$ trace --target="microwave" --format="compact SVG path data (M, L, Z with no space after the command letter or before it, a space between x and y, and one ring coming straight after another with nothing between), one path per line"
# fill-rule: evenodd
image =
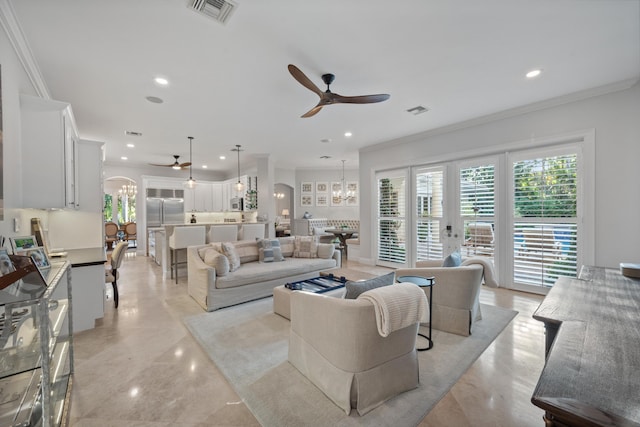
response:
M243 209L243 198L232 198L230 202L230 210L233 211L242 211Z

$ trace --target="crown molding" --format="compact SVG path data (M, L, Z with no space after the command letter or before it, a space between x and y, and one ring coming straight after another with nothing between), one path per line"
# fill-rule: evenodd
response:
M0 0L0 22L14 50L39 97L51 100L51 96L45 81L22 30L21 26L16 16L13 8L9 0Z

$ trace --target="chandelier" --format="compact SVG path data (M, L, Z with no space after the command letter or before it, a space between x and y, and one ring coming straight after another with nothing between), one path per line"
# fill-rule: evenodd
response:
M196 182L192 177L192 140L195 138L188 136L190 148L189 167L189 179L185 182L185 186L188 188L192 189L196 187Z
M339 200L339 202L352 200L355 196L355 192L347 189L345 178L345 167L344 165L346 160L342 160L342 170L341 187L341 191L333 191L332 194L333 198Z
M137 194L137 186L132 182L134 181L130 181L129 183L123 185L119 192L121 196L126 196L130 198L135 197Z
M238 192L242 192L244 189L244 185L240 180L240 159L241 145L236 145L234 149L230 150L232 151L236 151L237 153L237 164L238 180L236 184L234 185L234 189Z

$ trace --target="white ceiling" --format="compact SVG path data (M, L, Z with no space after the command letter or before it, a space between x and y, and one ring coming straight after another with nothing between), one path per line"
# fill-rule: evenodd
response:
M375 0L327 0L320 2L288 0L237 0L238 6L225 25L189 10L190 0L55 0L10 1L53 98L72 103L81 138L105 141L107 162L120 165L120 156L128 156L127 165L173 162L173 153L188 161L189 151L187 136L193 136L194 169L206 163L210 170L235 174L235 143L244 146L243 166L260 154L270 153L278 168L338 168L346 158L348 168L357 164L359 148L560 96L640 77L640 0L402 0L394 2ZM391 99L380 104L327 106L313 118L299 118L317 103L318 97L293 79L286 67L292 62L322 89L321 74L331 72L337 76L330 89L342 95L391 94ZM431 111L414 117L405 110L422 104ZM523 74L536 67L545 70L537 79L526 79ZM168 77L170 85L164 88L153 83L154 76ZM148 103L146 96L163 98L163 104ZM126 130L142 132L143 137L126 137ZM353 132L351 139L343 136L345 131ZM220 154L228 155L226 162L218 159ZM132 141L134 150L125 146Z

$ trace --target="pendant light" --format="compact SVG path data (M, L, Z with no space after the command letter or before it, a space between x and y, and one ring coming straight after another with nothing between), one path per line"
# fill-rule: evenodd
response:
M354 198L355 195L353 191L347 191L347 188L345 178L345 161L347 160L342 160L342 170L341 187L341 191L334 191L332 195L341 202L344 201L348 201Z
M192 177L192 141L194 138L189 136L188 139L189 139L190 151L190 155L189 159L190 163L189 168L189 179L185 182L185 186L188 188L192 189L196 187L196 182Z
M244 189L244 185L240 180L240 159L241 145L236 145L236 148L235 148L230 151L236 151L237 153L237 164L238 180L234 187L237 192L242 192Z

